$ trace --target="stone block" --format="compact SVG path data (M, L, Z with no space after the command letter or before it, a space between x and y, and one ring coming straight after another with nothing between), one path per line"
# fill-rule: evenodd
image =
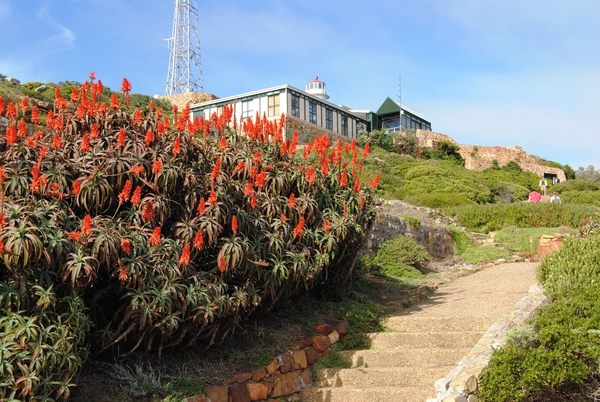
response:
M278 370L280 366L280 361L279 363L278 359L274 359L267 367L266 369L266 373L269 375L273 373L277 370Z
M204 387L204 393L208 398L212 402L228 402L228 386L222 386L208 385Z
M334 329L332 325L330 324L322 324L318 325L314 328L315 332L322 335L326 335L332 331Z
M246 384L250 397L251 401L256 401L265 400L268 398L269 394L273 387L273 384L267 383L250 383Z
M334 344L338 342L340 337L338 332L335 330L333 330L327 335L330 340L331 344Z
M257 382L263 379L266 375L266 369L264 368L260 368L255 370L250 374L252 374L251 379L252 381Z
M458 392L468 394L472 393L476 391L478 387L478 382L476 376L472 375L466 375L455 380L453 385L453 389Z
M299 350L301 351L296 351L292 353L292 358L294 365L294 369L299 370L299 369L303 369L307 367L307 361L306 354L304 350Z
M338 334L342 336L346 334L349 325L349 321L347 320L343 320L339 322L336 325L334 329L338 332Z
M302 389L302 381L299 373L295 371L275 377L275 384L270 396L275 398L276 397L283 396L298 392Z
M246 384L234 384L229 386L228 393L228 402L251 402L251 397Z
M283 374L290 372L293 368L294 367L294 363L291 356L288 354L284 354L279 357L280 363L280 372Z
M451 378L442 378L437 380L434 384L435 390L438 392L445 392L449 387L451 380Z
M326 350L331 346L331 342L329 338L327 336L323 335L317 335L312 337L312 345L316 352L322 352Z
M227 385L233 384L236 383L243 383L248 380L252 377L252 373L238 373L226 381Z
M311 365L317 362L318 360L318 354L313 347L310 346L304 349L304 350L308 364Z
M307 370L303 370L300 376L302 385L302 388L306 388L311 386L313 383L312 377L312 373L310 370L306 369Z

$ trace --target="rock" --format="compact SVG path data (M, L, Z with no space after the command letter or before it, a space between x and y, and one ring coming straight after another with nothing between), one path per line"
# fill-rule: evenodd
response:
M317 335L312 337L312 346L315 350L317 352L322 352L324 351L331 346L331 342L330 340L327 336L321 335Z
M454 390L460 393L470 394L476 391L478 387L478 383L477 378L473 375L461 377L455 380L453 386Z
M478 402L478 400L477 396L473 395L469 395L467 399L467 402Z
M277 397L291 394L299 391L302 387L302 383L301 378L299 372L293 371L276 377L275 385L271 393L270 397Z
M207 398L204 394L201 394L197 395L189 397L183 399L183 402L207 402Z
M305 348L304 350L308 364L311 365L317 362L318 360L318 354L315 350L314 348L309 346L310 347Z
M230 378L226 383L229 385L235 383L243 383L253 377L251 373L239 373Z
M309 387L313 384L312 377L312 373L310 370L306 369L307 370L303 370L300 376L302 385L302 388L306 388Z
M269 375L273 373L280 368L280 364L278 360L279 359L274 359L269 365L266 369L267 374Z
M332 325L328 324L319 324L321 325L317 325L314 329L318 334L325 335L329 334L333 329L334 329Z
M266 375L266 373L267 373L265 368L261 368L254 370L252 373L251 380L255 382L257 382L263 379Z
M338 332L338 334L342 336L346 334L349 326L349 321L347 320L343 320L339 322L336 325L334 329Z
M279 357L280 363L280 372L283 374L290 372L293 368L294 367L294 363L291 356L288 354L284 354Z
M258 401L267 399L272 388L273 388L273 384L267 383L249 383L246 384L250 397L251 401Z
M299 370L299 369L303 369L307 367L307 359L306 354L304 350L300 350L292 353L292 358L294 365L294 369Z
M251 397L246 384L234 384L229 387L228 394L228 402L251 402Z
M304 346L308 346L312 345L312 337L308 337L303 340L303 343L306 345Z
M443 399L443 402L467 402L467 401L466 397L462 396L448 396Z
M208 398L212 402L228 402L228 386L222 386L208 385L204 387L204 393Z
M327 335L330 340L331 344L334 344L338 342L340 337L338 332L335 330L333 330Z

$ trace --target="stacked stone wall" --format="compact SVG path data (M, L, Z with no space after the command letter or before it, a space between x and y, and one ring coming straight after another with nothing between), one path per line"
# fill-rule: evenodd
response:
M503 167L513 160L524 170L532 172L539 176L548 175L556 175L560 181L566 181L566 176L562 169L546 166L544 165L545 161L541 158L537 156L528 154L519 146L502 147L492 146L479 146L475 145L459 144L449 136L439 133L422 130L416 130L416 136L418 140L419 147L426 149L431 149L440 141L448 141L460 146L459 153L463 159L465 168L478 171L482 171L491 167L494 160L496 160L499 167Z

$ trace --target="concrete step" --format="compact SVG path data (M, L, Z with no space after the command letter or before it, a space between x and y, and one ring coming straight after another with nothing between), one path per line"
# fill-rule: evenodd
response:
M311 387L302 391L300 396L302 402L402 402L422 402L429 398L435 397L435 393L432 386L427 387L369 387L317 388Z
M392 329L403 332L424 332L461 331L466 330L481 331L485 332L493 322L490 318L478 317L424 317L412 315L401 315L397 316L390 316L384 320L384 325Z
M432 365L455 365L465 356L470 352L471 348L401 348L403 349L383 350L369 350L341 351L340 355L355 366L360 367L402 367L406 366L415 367L428 367Z
M437 380L447 374L454 367L450 366L437 366L435 367L406 367L384 368L324 369L318 371L313 387L344 387L379 387L432 387Z
M483 331L465 331L463 332L455 331L453 332L392 332L370 333L366 335L371 344L371 349L395 349L408 347L419 348L472 348L479 340L484 333Z

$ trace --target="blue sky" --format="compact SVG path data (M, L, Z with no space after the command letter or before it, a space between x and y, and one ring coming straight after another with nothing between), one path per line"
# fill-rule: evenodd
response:
M518 144L530 153L574 167L600 166L600 0L375 0L368 1L349 0L255 0L251 1L229 0L212 1L198 0L204 91L223 97L286 83L301 88L316 76L327 83L332 102L356 108L376 110L388 96L398 99L398 76L402 75L402 102L421 113L432 122L433 130L444 133L465 144L509 146ZM117 90L123 77L129 78L135 93L164 95L169 55L166 38L171 36L174 0L0 0L0 73L28 82L84 81L93 70L105 85Z

